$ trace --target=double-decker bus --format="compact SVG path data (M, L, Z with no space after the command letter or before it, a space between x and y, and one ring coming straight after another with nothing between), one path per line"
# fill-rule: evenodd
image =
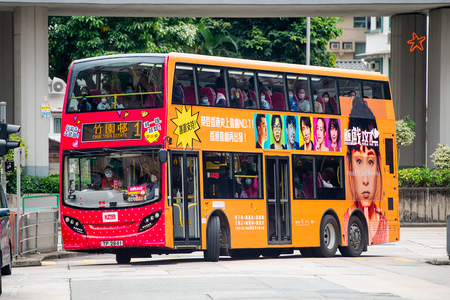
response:
M277 256L299 250L303 256L333 257L338 250L344 256L359 256L369 245L399 241L399 230L395 122L388 77L375 73L288 64L174 53L161 55L150 54L116 55L74 61L71 65L62 119L61 156L61 224L64 248L68 250L116 254L117 263L129 263L132 257L148 257L155 254L203 252L206 260L217 261L220 255L239 257Z

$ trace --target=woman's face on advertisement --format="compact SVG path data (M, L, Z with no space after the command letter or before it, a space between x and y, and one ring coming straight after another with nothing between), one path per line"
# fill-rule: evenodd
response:
M359 150L353 151L351 156L352 164L353 178L356 200L360 202L361 206L366 207L370 206L375 197L379 173L376 152L372 149L366 148L364 151L362 146Z
M337 139L338 133L337 129L333 126L335 125L331 125L330 130L330 134L329 132L332 141L333 143L337 143Z
M319 144L323 144L324 142L324 123L322 119L318 119L317 122L316 128L317 140Z

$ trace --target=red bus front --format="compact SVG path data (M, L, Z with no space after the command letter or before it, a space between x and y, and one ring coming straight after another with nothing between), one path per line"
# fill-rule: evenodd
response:
M166 111L164 107L164 64L165 56L142 56L136 55L105 57L81 60L73 63L70 70L62 123L61 152L61 224L64 247L67 250L79 250L97 252L110 252L119 254L118 259L127 260L135 252L145 256L145 247L154 247L155 251L166 246L164 205L163 196L165 172L159 156L166 133Z

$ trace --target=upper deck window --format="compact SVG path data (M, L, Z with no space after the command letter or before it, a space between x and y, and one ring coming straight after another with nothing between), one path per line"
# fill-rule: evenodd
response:
M67 112L90 112L125 109L159 108L164 106L163 89L164 83L163 64L159 63L144 62L138 61L135 59L100 60L78 65L74 65L67 102Z

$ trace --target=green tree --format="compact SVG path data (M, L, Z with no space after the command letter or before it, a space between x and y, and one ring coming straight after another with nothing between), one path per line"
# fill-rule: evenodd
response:
M214 19L204 18L199 21L208 26L212 34L223 34L231 37L237 44L239 48L239 57L250 59L304 64L306 61L306 18L257 18L235 19L228 18L220 19ZM332 67L335 63L335 56L331 53L325 53L326 48L328 41L337 37L342 34L342 30L336 26L340 18L326 18L311 18L311 57L310 61L311 65L326 66Z
M194 46L197 33L197 26L191 23L195 20L191 18L135 18L123 17L119 18L103 17L87 17L74 16L70 17L49 17L49 51L50 77L59 77L66 80L68 67L73 60L89 57L120 53L166 53L171 51L182 52Z
M227 56L235 56L238 49L238 47L234 40L230 37L222 33L220 33L213 35L207 26L203 24L199 24L198 31L201 37L197 48L196 53L208 55L229 57Z

